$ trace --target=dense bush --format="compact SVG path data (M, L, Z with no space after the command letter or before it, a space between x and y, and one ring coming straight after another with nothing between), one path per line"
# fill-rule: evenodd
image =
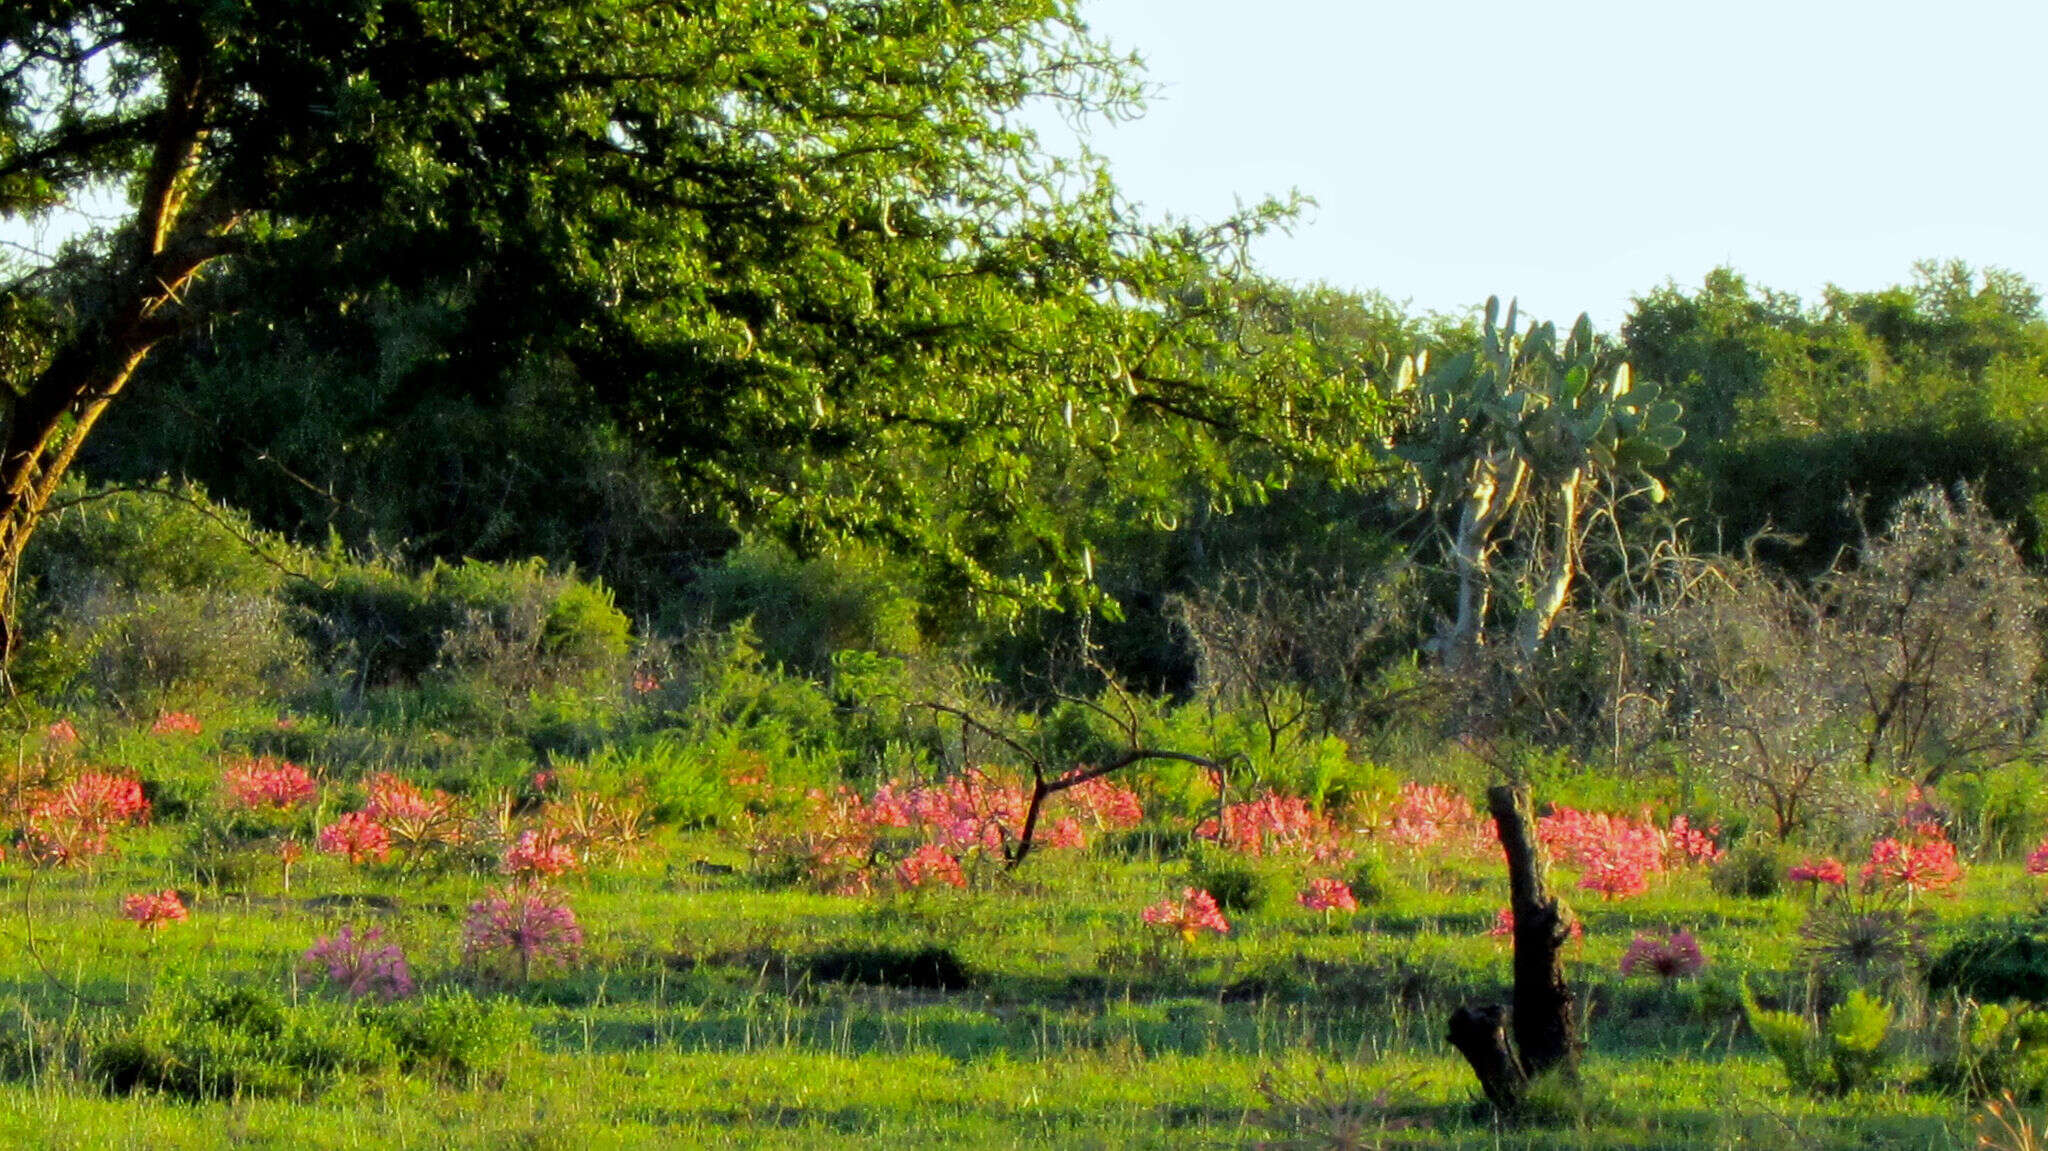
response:
M2038 1003L2048 1002L2048 919L1982 924L1954 941L1937 956L1927 969L1928 986L1934 991L1950 991L1984 1002L2019 1000Z
M325 664L346 675L360 692L363 688L416 684L435 676L449 684L472 684L502 695L522 696L536 688L618 671L631 645L631 625L604 588L578 579L574 572L553 572L543 562L438 564L414 575L389 562L329 556L314 581L293 583L288 594L304 610L307 635Z

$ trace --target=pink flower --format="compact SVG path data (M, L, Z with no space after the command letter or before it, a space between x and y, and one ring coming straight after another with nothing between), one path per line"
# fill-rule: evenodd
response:
M367 812L352 812L344 815L320 830L317 846L325 853L344 856L353 864L383 860L390 855L390 837L384 826Z
M1644 934L1636 935L1620 963L1620 974L1631 976L1639 972L1656 975L1665 979L1695 975L1709 964L1691 932L1681 929L1672 932L1668 939L1661 940Z
M47 730L47 737L50 743L61 746L72 746L81 742L81 737L69 719L64 718L51 723Z
M1142 804L1136 792L1105 777L1098 776L1060 793L1081 807L1084 814L1099 830L1124 830L1136 827L1143 822Z
M397 945L376 946L381 937L381 930L373 928L358 938L350 926L343 926L335 936L318 939L301 957L301 964L325 976L328 983L345 997L352 1000L373 996L384 1003L408 996L415 990L407 961Z
M147 818L151 805L143 794L140 782L130 777L87 772L35 802L28 813L25 839L29 856L44 864L77 865L110 852L112 831L121 826Z
M1202 931L1211 931L1220 935L1228 933L1230 926L1210 893L1197 887L1184 888L1181 901L1165 900L1144 910L1141 917L1145 923L1177 932L1188 942L1193 942Z
M1952 844L1935 825L1924 825L1913 838L1903 841L1888 837L1873 843L1869 860L1860 871L1860 877L1866 888L1882 885L1902 886L1910 893L1946 891L1961 881L1964 872Z
M288 811L311 801L317 793L317 786L308 773L298 765L268 757L261 757L229 766L223 778L232 805L246 809Z
M1309 887L1297 895L1297 903L1310 910L1355 912L1358 906L1353 892L1343 881L1331 878L1318 878L1311 881Z
M538 880L557 877L575 868L578 862L573 849L560 841L558 832L550 828L523 831L516 842L507 851L501 864L501 872L510 876Z
M144 931L152 932L160 930L173 922L185 920L189 912L175 889L166 889L158 893L140 893L127 896L123 901L122 912L124 917L134 922Z
M571 908L548 888L518 886L494 890L471 906L463 928L461 948L465 960L489 971L514 971L523 982L536 966L572 966L584 937Z
M2026 860L2026 873L2035 875L2048 874L2048 840L2044 840Z
M1255 799L1225 807L1220 836L1214 820L1206 821L1197 833L1216 838L1234 850L1253 856L1281 853L1303 853L1320 860L1335 860L1349 854L1337 845L1337 829L1326 817L1312 809L1304 799L1269 792Z
M1085 834L1079 821L1071 817L1064 817L1051 822L1038 836L1038 845L1046 849L1077 849L1085 847Z
M1817 886L1823 884L1838 886L1846 886L1846 872L1843 864L1831 856L1818 859L1808 859L1789 868L1786 876L1790 881L1811 883Z
M1464 796L1447 787L1411 782L1403 783L1398 797L1387 814L1387 821L1380 834L1393 843L1412 848L1440 846L1451 850L1473 852L1484 850L1493 840L1491 826Z
M151 728L153 734L177 734L196 735L201 733L202 725L197 718L187 712L161 712Z
M927 844L900 862L896 870L899 881L907 888L918 888L936 882L960 888L967 887L966 880L957 859L936 844Z

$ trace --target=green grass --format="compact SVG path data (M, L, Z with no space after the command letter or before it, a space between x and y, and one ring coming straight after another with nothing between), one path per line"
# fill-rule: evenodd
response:
M1542 1122L1500 1131L1476 1104L1470 1076L1441 1040L1444 1018L1458 1002L1499 996L1507 945L1488 934L1503 882L1480 869L1395 867L1406 888L1385 904L1333 925L1283 899L1238 920L1231 938L1186 944L1148 939L1136 913L1185 881L1185 866L1048 853L1014 876L982 875L977 889L854 898L758 889L743 873L704 875L696 861L733 863L733 846L708 833L661 837L633 864L567 885L588 937L582 967L517 988L484 990L511 1005L526 1038L479 1084L391 1074L349 1080L306 1098L183 1103L160 1097L108 1098L81 1071L75 1054L134 1015L154 989L182 982L255 986L293 1002L318 995L295 957L342 922L378 925L404 946L425 988L464 986L457 939L463 908L494 880L470 873L401 880L316 860L300 866L289 900L266 874L242 894L195 891L192 918L150 941L116 914L121 894L179 881L178 827L139 832L98 874L7 870L0 882L9 929L0 941L0 1026L39 1037L46 1060L0 1090L0 1141L35 1146L561 1146L722 1145L1185 1146L1288 1141L1330 1146L1362 1130L1392 1146L1957 1146L1968 1142L1968 1105L1911 1085L1928 1043L1906 1025L1888 1089L1839 1100L1798 1097L1738 1023L1729 984L1739 974L1771 987L1798 982L1800 901L1717 897L1698 874L1678 874L1638 900L1582 903L1589 936L1571 952L1591 1046L1583 1084L1546 1101ZM834 948L947 946L973 973L968 989L949 992L817 981L807 960ZM1707 977L1666 986L1620 979L1615 966L1633 931L1691 926L1715 963ZM2023 906L2033 888L2015 869L1976 868L1964 899L1932 902L1946 924ZM307 905L308 896L381 894L399 901L388 913Z

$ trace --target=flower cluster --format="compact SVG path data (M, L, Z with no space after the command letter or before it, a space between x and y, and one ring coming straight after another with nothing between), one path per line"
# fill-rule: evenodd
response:
M2048 840L2044 840L2027 858L2025 866L2027 874L2039 875L2048 874Z
M1254 799L1225 807L1220 833L1214 818L1197 827L1197 835L1217 840L1232 849L1251 856L1288 853L1305 854L1321 863L1346 859L1352 854L1341 846L1335 824L1300 798L1269 792Z
M480 969L501 974L515 974L523 983L537 967L569 967L574 963L584 937L573 912L550 888L531 886L514 886L494 890L470 906L460 939L463 958Z
M151 728L153 734L172 734L199 735L203 729L200 720L188 713L172 711L160 713Z
M919 888L934 883L941 883L963 889L967 884L958 859L937 844L926 844L901 861L896 868L897 879L906 888Z
M979 847L990 854L1001 854L1005 839L1020 833L1031 795L1021 787L1004 785L977 771L968 771L941 784L905 787L893 781L876 790L868 813L875 826L922 830L938 845L961 850Z
M1099 831L1127 830L1138 826L1143 820L1142 802L1136 792L1105 777L1099 776L1073 786L1058 794L1079 807L1083 816Z
M119 827L145 819L151 809L138 780L114 774L86 772L34 803L27 816L26 847L31 857L44 864L79 865L111 851L111 835Z
M1846 883L1846 870L1841 862L1830 856L1817 859L1808 859L1790 867L1787 872L1787 879L1792 882L1803 882L1815 885L1816 889L1823 884L1842 888Z
M1622 975L1651 974L1666 979L1695 975L1709 964L1692 933L1679 928L1666 939L1640 934L1636 935L1621 960L1620 971Z
M75 727L68 718L62 718L50 724L47 729L46 737L50 744L62 747L75 746L81 742L81 738Z
M123 901L122 912L124 917L134 922L144 931L156 932L174 922L188 919L188 911L177 891L166 889L156 893L140 893L127 896Z
M402 949L394 944L379 946L382 930L373 928L358 937L350 926L343 926L336 935L318 939L301 957L302 964L315 974L323 976L329 986L351 1001L371 997L387 1002L411 995L415 987Z
M525 830L505 853L500 868L501 872L515 878L538 882L561 876L577 866L577 857L572 848L562 841L559 832L550 827Z
M1888 886L1900 888L1911 894L1948 891L1963 879L1963 871L1954 846L1938 823L1921 823L1908 828L1903 836L1879 838L1872 846L1869 858L1860 871L1860 878L1866 891Z
M294 809L312 801L318 792L315 782L302 767L266 756L231 764L224 773L223 782L230 804L243 809L285 811Z
M1184 888L1180 901L1168 899L1144 909L1141 916L1145 923L1180 935L1191 943L1205 930L1221 935L1228 933L1230 926L1210 893L1197 887Z
M1447 787L1410 782L1403 784L1395 801L1388 812L1381 836L1392 843L1405 847L1447 849L1475 854L1487 851L1494 841L1491 826L1464 796Z
M366 812L353 812L344 815L322 829L318 836L318 846L322 852L346 857L350 863L381 862L389 856L391 849L391 838L384 826Z
M1311 910L1326 912L1332 911L1355 912L1358 908L1356 898L1347 884L1340 880L1324 877L1311 880L1309 887L1297 894L1297 902L1302 906Z
M1712 837L1717 829L1696 830L1684 816L1676 818L1669 829L1658 828L1645 812L1641 818L1591 812L1560 806L1538 820L1538 838L1546 849L1563 865L1581 871L1580 887L1612 899L1635 895L1647 890L1649 877L1679 864L1716 859L1721 854Z

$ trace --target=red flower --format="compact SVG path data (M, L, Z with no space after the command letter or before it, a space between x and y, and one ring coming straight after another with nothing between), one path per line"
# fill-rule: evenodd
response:
M1331 878L1318 878L1311 881L1309 887L1297 895L1297 902L1308 909L1327 912L1332 910L1355 912L1358 906L1353 892L1344 882Z
M69 718L64 718L51 723L47 730L47 739L53 744L64 746L76 745L82 740Z
M1189 886L1184 889L1181 901L1166 900L1145 909L1141 916L1145 923L1177 932L1188 942L1193 942L1202 931L1211 931L1219 935L1228 933L1230 926L1209 892Z
M1902 886L1910 893L1946 891L1962 880L1964 870L1957 859L1954 845L1943 836L1938 826L1925 824L1917 836L1905 841L1887 837L1873 843L1869 860L1859 873L1866 888L1882 885Z
M2048 840L2044 840L2026 860L2026 870L2028 874L2048 874Z
M344 856L353 864L384 860L390 853L390 837L384 826L367 812L352 812L341 817L321 830L318 839L319 849L325 853Z
M577 861L574 851L567 845L561 842L557 831L545 828L540 830L525 830L507 851L501 864L501 871L506 875L537 880L557 877L575 868Z
M1830 856L1819 859L1809 859L1791 867L1787 873L1788 880L1795 882L1805 882L1817 885L1824 884L1846 886L1846 872L1843 864Z
M290 810L312 800L317 793L317 786L308 773L298 765L268 757L261 757L229 766L223 779L232 805L247 809Z
M157 893L140 893L127 896L123 902L122 916L135 922L142 930L154 932L163 928L172 922L186 920L188 911L177 892L170 888Z
M900 862L896 870L897 878L905 887L917 888L936 882L962 888L968 885L957 859L936 844L927 844Z
M201 733L202 727L200 721L189 713L179 712L164 712L159 714L151 729L153 734L177 734L196 735Z

